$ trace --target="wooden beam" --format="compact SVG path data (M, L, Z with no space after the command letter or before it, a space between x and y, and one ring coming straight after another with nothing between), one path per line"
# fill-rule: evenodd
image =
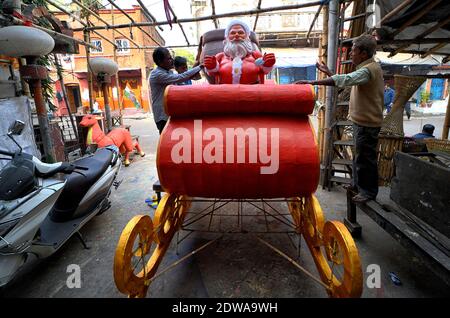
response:
M406 50L406 49L400 52L400 53L417 54L421 54L419 55L425 54L429 51L427 50ZM395 49L385 48L383 48L383 51L386 52L391 52L395 51ZM450 54L447 52L445 53L435 53L435 54L440 55L444 55L446 56Z
M435 24L434 26L418 35L416 38L417 39L422 39L429 35L440 28L450 23L450 16L445 19ZM407 48L410 45L403 45L389 55L389 57L391 57L402 51L402 50Z
M428 56L438 50L447 45L449 43L442 43L438 44L432 48L430 49L425 53L421 55L421 58L424 58Z
M251 15L259 13L271 12L280 11L286 11L303 8L322 5L323 1L315 1L312 2L301 4L282 6L273 7L249 10L245 11L239 11L216 15L212 15L208 16L192 18L182 19L177 20L179 21L171 21L169 23L186 23L203 21L222 18ZM160 21L161 22L146 22L122 24L116 25L112 25L111 28L127 28L134 27L149 26L168 25L169 21ZM87 29L90 30L101 29L102 27L95 26ZM80 29L74 29L74 31L80 31Z
M415 0L406 0L401 3L395 8L390 12L383 17L380 22L380 25L384 25L382 24L387 21L392 17L401 11L401 10L414 1Z
M402 44L401 48L403 49L408 47L409 45L416 44L429 44L440 43L444 42L450 44L450 38L446 37L448 38L420 38L408 39L390 40L386 40L378 41L377 44L380 45Z
M391 35L394 37L400 33L404 30L422 17L426 14L438 4L442 1L440 0L434 0L434 1L416 15L407 21Z

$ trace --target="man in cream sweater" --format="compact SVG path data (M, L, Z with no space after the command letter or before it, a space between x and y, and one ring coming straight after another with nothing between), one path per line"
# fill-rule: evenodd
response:
M298 81L297 84L306 84L336 86L341 88L347 86L352 86L349 107L349 116L353 123L353 127L355 146L355 150L353 162L353 189L359 192L352 200L356 202L365 202L371 199L375 199L378 192L378 179L377 156L376 148L378 141L378 136L381 126L383 118L384 86L382 69L374 60L377 43L375 39L372 35L362 35L354 40L351 52L352 63L356 66L356 70L350 74L334 75L325 64L316 64L317 68L329 76L328 78L322 80L306 81Z

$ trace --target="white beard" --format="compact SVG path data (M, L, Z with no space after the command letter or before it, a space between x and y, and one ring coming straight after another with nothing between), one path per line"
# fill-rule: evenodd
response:
M239 84L242 73L242 59L253 52L253 48L251 40L248 38L241 41L233 41L227 40L229 39L224 40L224 54L233 60L232 69L232 84Z
M251 40L248 37L247 39L240 41L231 41L227 39L224 40L224 54L233 59L236 57L243 58L247 56L249 54L253 52L253 48Z

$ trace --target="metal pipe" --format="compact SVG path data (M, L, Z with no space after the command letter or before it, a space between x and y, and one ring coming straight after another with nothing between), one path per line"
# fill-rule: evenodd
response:
M170 21L170 23L185 23L196 22L208 20L231 17L240 16L251 15L261 13L279 11L285 11L322 5L323 1L315 1L312 2L301 4L282 6L273 7L257 9L250 10L244 11L239 11L216 15L212 15L208 16L193 18L181 19L177 21ZM114 25L110 27L114 28L127 28L132 27L151 26L168 25L169 23L168 21L162 21L158 22L147 22L133 23ZM88 28L88 30L102 29L102 27L97 26ZM82 29L74 29L74 31L79 31Z
M338 28L336 27L337 23L337 18L339 10L339 0L331 0L329 3L328 35L327 58L327 66L333 74L336 70L337 46L337 35ZM328 175L329 173L328 168L330 164L332 151L331 150L332 146L331 144L332 140L331 128L333 120L333 105L335 88L331 86L327 86L326 91L326 105L325 120L324 143L325 163L324 161L325 171L325 179L328 184Z

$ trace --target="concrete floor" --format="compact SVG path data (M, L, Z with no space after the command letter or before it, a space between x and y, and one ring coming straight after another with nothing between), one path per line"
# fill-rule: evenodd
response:
M31 259L10 285L1 292L1 297L125 297L116 289L113 277L113 258L118 239L127 222L135 215L142 214L153 215L154 211L144 203L145 199L152 195L152 185L156 178L155 157L158 134L152 118L126 119L133 134L140 135L140 141L147 155L143 158L137 157L129 167L123 169L119 177L123 181L118 191L114 191L111 197L112 208L101 216L96 217L81 230L91 249L85 250L76 238L71 238L56 254L43 261ZM254 234L225 234L220 240L193 256L153 282L148 293L147 297L327 297L325 290L314 281L256 239ZM356 242L361 258L365 282L368 276L366 269L369 264L378 264L381 269L381 289L369 289L364 282L363 297L450 297L450 288L444 284L423 265L366 215L360 211L357 219L363 228L363 235ZM345 190L337 187L329 192L319 188L316 194L328 220L343 220L346 212ZM176 245L174 241L159 268L162 269L201 245L219 235L196 232L179 245L179 255L176 254ZM295 259L296 250L287 235L283 234L262 235L260 236ZM78 264L81 268L81 289L69 289L65 283L70 274L66 272L69 264ZM309 251L303 241L298 262L317 277L319 277ZM223 217L221 226L237 227L236 218ZM402 282L401 286L394 285L389 278L389 272L395 272ZM250 230L262 225L260 218L250 223L244 222L244 226ZM236 206L228 206L225 213L235 213ZM279 210L287 212L286 204L277 204ZM272 219L270 223L278 229L283 227ZM196 202L192 209L200 208L201 204Z

